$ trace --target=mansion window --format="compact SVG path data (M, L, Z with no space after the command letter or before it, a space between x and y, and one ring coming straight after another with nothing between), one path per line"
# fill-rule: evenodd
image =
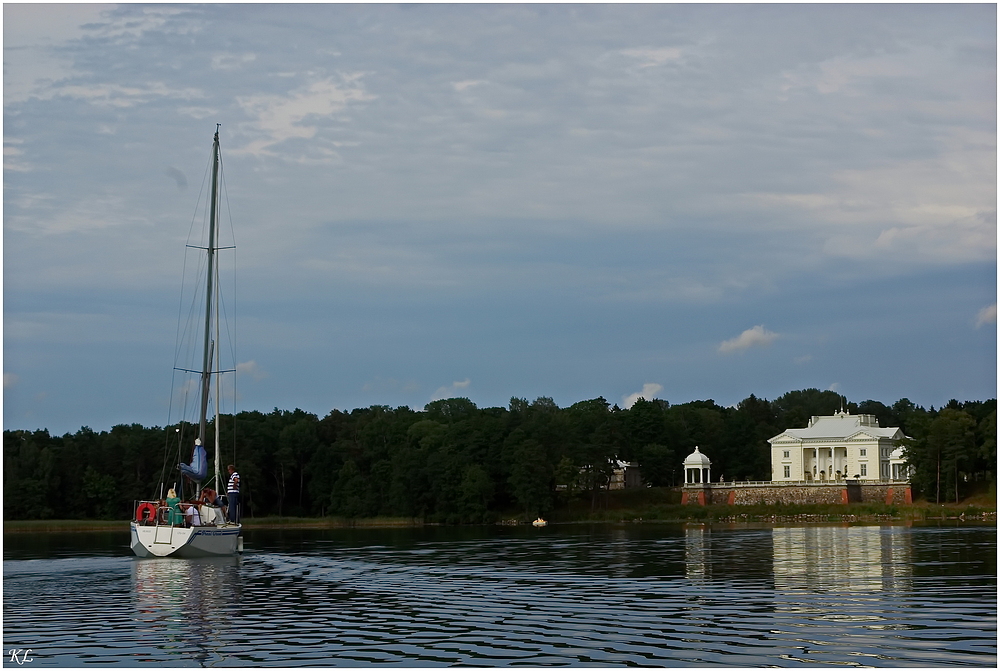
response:
M785 467L784 465L784 477L786 478L790 478L790 466L786 465Z
M786 451L783 451L783 458L788 458L790 457L790 453L788 450L784 450Z
M862 476L866 476L867 474L867 465L863 463L864 464L860 464L860 475Z
M865 448L861 448L860 451L860 456L866 456L866 450Z

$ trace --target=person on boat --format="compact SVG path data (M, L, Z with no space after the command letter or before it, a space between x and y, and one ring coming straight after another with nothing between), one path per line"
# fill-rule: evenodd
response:
M214 489L206 487L202 489L200 496L196 503L206 507L199 509L202 515L201 522L203 526L212 526L219 523L225 516L225 512L222 508L222 499Z
M202 489L199 501L204 505L207 505L213 507L220 507L221 502L216 491L207 487Z
M187 527L201 526L201 522L197 504L189 504L185 512L186 524Z
M179 464L178 468L184 476L195 482L199 482L205 479L207 475L208 466L205 448L203 447L200 439L196 439L190 464Z
M235 523L239 523L239 504L240 482L240 477L233 464L228 464L227 469L229 474L229 478L227 486L228 516L229 521Z
M177 495L176 490L172 488L167 492L166 504L169 509L168 523L172 525L178 525L183 523L184 517L180 507L180 499Z

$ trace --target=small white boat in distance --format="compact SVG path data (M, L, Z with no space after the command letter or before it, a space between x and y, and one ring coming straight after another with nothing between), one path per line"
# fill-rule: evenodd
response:
M540 517L538 517L534 522L533 520L532 525L536 527L543 527L547 526L547 521Z

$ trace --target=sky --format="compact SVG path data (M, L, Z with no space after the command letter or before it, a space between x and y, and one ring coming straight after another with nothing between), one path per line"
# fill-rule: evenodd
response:
M735 404L750 395L772 399L797 388L832 389L852 401L908 399L924 406L996 397L997 177L996 5L600 5L588 4L418 5L5 5L4 9L3 428L70 432L134 423L158 427L177 420L172 385L182 277L216 125L220 124L228 230L237 248L219 260L235 268L232 310L238 410L303 409L318 415L374 405L422 407L435 399L464 396L483 408L546 395L562 406L599 396L626 408L639 397Z

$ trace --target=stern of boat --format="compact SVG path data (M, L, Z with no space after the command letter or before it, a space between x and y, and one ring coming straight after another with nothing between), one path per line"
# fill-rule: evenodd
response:
M189 558L219 556L232 556L242 551L241 524L231 524L212 526L186 527L165 525L143 525L132 521L131 526L131 538L130 545L134 554L139 557L172 557Z

